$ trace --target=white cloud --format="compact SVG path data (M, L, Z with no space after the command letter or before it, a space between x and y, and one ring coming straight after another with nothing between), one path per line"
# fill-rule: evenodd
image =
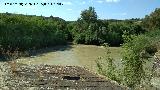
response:
M89 3L93 2L93 0L89 0Z
M117 3L121 1L119 0L97 0L96 2L101 4L102 3L106 2L107 3Z
M26 5L21 8L28 9L35 9L37 7L35 6L28 6Z
M71 11L73 9L68 9L66 10Z
M115 3L120 2L120 0L104 0L108 3Z
M82 4L86 4L85 0L84 2L83 0Z
M115 13L112 15L121 16L126 16L128 14L125 12L121 13Z
M45 2L50 0L41 0L44 2Z
M127 15L127 13L121 13L122 17L123 16Z
M99 3L103 3L105 1L98 0L97 2Z
M72 3L70 2L62 2L62 4L67 5L72 5Z
M80 5L82 5L86 4L86 1L82 1L80 2L76 2Z

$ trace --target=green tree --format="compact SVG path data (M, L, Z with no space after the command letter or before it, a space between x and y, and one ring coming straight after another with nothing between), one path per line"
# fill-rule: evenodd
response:
M89 7L89 9L87 10L82 11L81 14L81 18L79 19L83 20L88 23L93 23L97 21L97 13L95 12L95 8L93 7Z
M15 14L1 13L0 16L0 46L3 50L4 51L0 51L0 53L2 52L6 52L8 51L13 52L18 49L19 51L23 51L32 49L36 49L53 46L61 44L63 44L66 42L67 36L66 30L67 30L66 26L66 22L62 19L58 18L50 17L49 18L40 16L32 16Z
M73 29L72 32L73 30L73 34L74 42L77 43L92 44L97 44L97 45L104 42L105 41L105 37L106 33L105 32L106 28L104 27L106 27L104 23L100 20L97 19L97 15L94 8L93 7L89 7L89 9L87 10L82 11L81 13L81 17L77 20L76 24Z
M152 30L156 29L154 28L160 29L160 8L156 8L154 12L153 11L150 15L146 15L143 21L143 25L148 31Z

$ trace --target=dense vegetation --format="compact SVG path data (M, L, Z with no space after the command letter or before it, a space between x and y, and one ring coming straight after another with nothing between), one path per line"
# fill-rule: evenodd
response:
M145 80L148 73L145 73L144 66L146 62L150 56L153 56L155 52L157 52L160 48L159 49L160 41L160 32L159 28L160 22L160 9L156 9L155 11L150 14L150 15L145 17L142 23L146 26L142 26L149 32L145 32L147 33L136 36L133 36L131 40L126 43L123 44L124 51L123 52L123 57L122 61L124 66L123 71L124 78L126 85L130 86L131 87L135 87L137 85L142 84L142 81L144 78Z
M140 87L145 87L145 89L149 90L153 89L149 86L151 86L150 81L152 77L153 79L153 73L151 68L148 68L153 66L147 66L147 69L145 68L146 64L147 61L151 62L149 58L150 58L160 49L159 44L160 46L160 32L159 28L160 20L159 21L160 13L160 9L156 9L155 11L150 14L152 15L147 16L142 20L141 24L146 31L144 34L136 35L134 34L126 35L126 37L124 37L125 43L124 42L122 46L123 48L122 55L123 57L121 63L122 61L122 66L120 70L116 70L115 65L114 61L113 63L113 58L110 57L106 55L108 57L104 58L110 63L104 64L104 62L100 60L98 61L97 62L98 69L100 73L110 78L111 79L128 86L129 87L133 88L131 89L136 89Z
M19 51L23 51L42 48L47 47L63 44L64 44L69 41L73 41L75 43L100 45L104 43L108 43L111 46L119 46L126 41L126 37L130 37L130 35L137 35L145 32L145 31L142 27L141 23L141 19L121 20L99 20L94 8L93 7L89 7L89 9L87 9L81 12L81 17L77 20L78 21L68 22L60 18L51 16L49 17L38 16L28 15L12 14L7 12L5 13L1 13L0 16L0 46L1 50L0 53L13 52L18 50Z
M98 17L93 7L89 7L89 9L87 10L82 11L81 16L76 22L70 22L68 25L68 29L71 34L73 39L75 43L90 44L101 45L99 44L107 43L112 46L120 46L125 40L123 38L130 35L137 35L141 33L144 33L145 30L141 27L141 21L140 19L122 20L101 20L96 17Z
M98 45L104 43L108 43L111 45L116 45L118 46L124 42L123 37L124 37L129 34L139 34L144 32L144 30L141 26L139 22L140 21L139 19L127 20L124 21L120 20L101 20L96 17L98 17L93 7L89 7L89 9L87 10L82 11L81 16L76 22L66 22L63 20L59 18L49 17L48 18L40 16L33 16L19 15L7 13L3 14L1 14L1 23L0 21L1 29L1 42L1 46L6 48L11 45L11 41L14 45L13 48L17 47L21 49L26 49L35 47L38 48L38 47L51 46L54 44L58 44L62 41L63 42L66 40L72 40L76 43L87 44L93 44ZM9 39L9 36L14 37L7 41L7 37ZM50 34L58 34L56 35L52 35ZM17 46L17 42L20 44ZM47 37L43 37L46 36L47 34ZM59 34L61 34L61 35L57 35ZM12 35L14 34L15 36ZM57 39L62 39L60 40ZM5 40L6 42L3 41ZM57 43L56 40L58 41Z
M147 30L151 30L160 29L160 16L159 18L160 14L160 10L158 7L156 10L149 15L148 16L147 14L143 20L143 25Z
M26 50L37 49L46 47L53 46L66 43L67 34L66 33L66 22L63 20L59 18L55 18L51 16L52 17L47 18L43 17L31 16L19 15L6 13L4 14L0 14L0 45L1 51L0 53L4 53L8 51L12 52L16 50L22 51Z

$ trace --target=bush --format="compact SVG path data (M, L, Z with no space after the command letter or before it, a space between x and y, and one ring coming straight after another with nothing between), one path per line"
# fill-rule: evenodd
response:
M65 25L65 21L63 21L60 19L54 20L54 18L49 18L34 16L16 15L12 14L10 15L4 14L0 14L0 44L2 49L3 47L4 52L6 52L9 50L10 52L14 52L18 47L18 50L23 51L32 49L36 49L53 46L61 44L64 44L66 41Z
M105 57L101 57L97 59L99 60L96 60L96 64L98 69L97 70L99 73L105 76L110 79L119 82L117 83L122 83L122 78L123 80L122 75L120 72L121 72L120 68L118 71L115 64L114 63L115 60L114 59L110 57L110 53L111 53L109 50L109 49L108 45L105 45L106 50L105 55Z
M110 51L109 53L108 49L106 49L106 54L104 58L100 57L99 60L96 61L99 73L109 78L127 86L133 89L138 88L140 87L138 86L144 86L150 88L150 81L152 76L152 72L151 68L146 69L146 64L152 61L149 61L149 59L156 51L157 53L157 47L155 46L159 44L160 32L160 30L156 30L142 35L134 36L130 37L130 40L123 44L122 49L123 47L122 56L122 69L118 70L117 69L117 68L113 61L115 60L109 56ZM151 65L150 67L152 67Z
M154 31L147 33L144 35L140 35L133 38L134 39L124 44L123 45L123 50L124 48L123 55L123 63L124 67L123 68L124 80L126 85L133 88L137 86L137 85L141 85L142 84L141 82L142 80L148 78L144 76L148 76L146 72L145 74L144 66L149 57L154 54L157 50L156 46L155 46L157 42L157 39L159 42L159 39L156 38L160 38L160 36L156 34L160 32L160 30L158 31Z

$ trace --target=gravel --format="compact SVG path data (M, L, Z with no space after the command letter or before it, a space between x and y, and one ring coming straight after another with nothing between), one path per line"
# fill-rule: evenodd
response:
M0 89L3 90L8 90L10 89L6 86L7 84L6 80L7 80L11 77L8 75L11 75L11 70L7 62L0 62Z
M119 86L121 85L116 84L116 82L112 82L103 77L101 77L95 73L93 73L89 71L84 68L76 66L65 66L47 65L33 65L17 64L16 62L16 69L13 69L12 64L10 63L4 62L0 62L0 90L98 90L111 90L109 89L118 90L127 90L127 87Z

